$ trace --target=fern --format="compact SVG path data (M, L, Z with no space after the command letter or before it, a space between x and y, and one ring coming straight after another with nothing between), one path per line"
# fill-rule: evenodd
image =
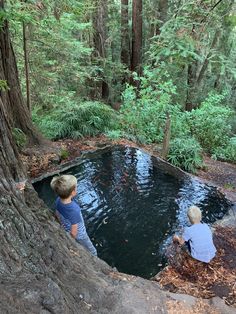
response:
M70 101L62 106L62 104L49 111L44 114L40 113L39 110L35 109L33 115L34 122L36 123L44 134L46 136L51 139L57 139L69 137L75 139L80 138L84 136L93 136L106 131L104 130L111 128L116 112L108 106L102 103L98 102L94 102L90 101L82 102L78 104L74 102Z

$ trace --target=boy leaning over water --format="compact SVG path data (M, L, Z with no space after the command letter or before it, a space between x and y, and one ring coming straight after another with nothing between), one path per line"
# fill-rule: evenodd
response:
M173 241L178 243L182 245L186 243L190 252L190 253L193 258L202 262L209 263L216 253L216 249L213 242L212 233L208 225L204 223L201 223L202 216L201 211L197 206L191 206L189 209L187 214L192 226L185 228L181 238L176 235L173 237Z
M51 187L55 192L58 196L56 200L56 214L59 220L65 231L70 233L73 238L78 242L94 256L97 256L97 252L90 239L87 234L80 206L78 204L74 199L77 193L77 180L75 176L71 175L61 175L63 176L54 177L51 182Z

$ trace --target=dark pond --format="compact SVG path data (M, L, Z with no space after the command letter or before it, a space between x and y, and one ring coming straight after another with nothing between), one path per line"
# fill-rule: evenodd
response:
M203 221L209 223L221 218L226 213L230 206L225 199L220 197L215 189L190 179L186 180L172 176L155 166L154 159L149 155L137 149L120 147L115 147L108 151L92 155L84 160L78 165L65 172L76 175L78 182L78 194L77 198L81 206L88 233L97 248L99 257L103 259L112 266L116 267L119 271L148 278L155 274L166 265L165 248L170 242L173 234L178 231L189 223L185 213L190 204L197 204L203 212ZM52 208L55 197L49 186L51 177L34 184L35 188L41 198Z

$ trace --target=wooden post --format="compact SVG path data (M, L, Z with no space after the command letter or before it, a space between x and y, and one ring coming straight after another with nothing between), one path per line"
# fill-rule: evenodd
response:
M163 159L166 159L168 155L169 151L170 142L171 128L171 121L169 113L167 113L166 116L166 120L164 133L164 137L162 151L161 155Z

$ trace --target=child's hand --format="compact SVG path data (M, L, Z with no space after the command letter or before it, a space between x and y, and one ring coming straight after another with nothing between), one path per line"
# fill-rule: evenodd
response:
M15 184L16 189L20 190L21 191L25 189L26 179L25 181L19 182Z
M175 235L173 237L173 242L175 243L179 243L180 241L180 240L179 236Z

